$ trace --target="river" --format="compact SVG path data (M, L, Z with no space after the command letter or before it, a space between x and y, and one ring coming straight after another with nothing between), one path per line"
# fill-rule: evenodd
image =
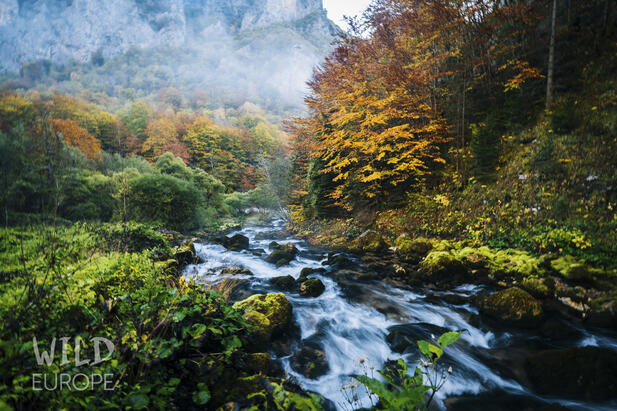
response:
M430 339L444 330L465 330L458 343L448 348L442 364L445 368L452 367L452 374L436 397L435 408L459 410L490 409L526 409L556 402L575 410L617 410L617 402L597 404L538 396L531 391L518 369L526 353L541 349L591 345L617 348L617 338L605 330L586 329L579 324L569 323L558 324L556 328L569 330L550 338L538 335L537 331L505 327L484 320L473 305L465 302L466 298L486 291L482 286L468 285L447 291L400 288L378 280L346 281L327 272L310 276L322 280L326 291L318 298L304 298L293 292L285 292L293 307L295 321L299 330L291 345L292 353L308 344L324 351L330 371L315 379L309 379L293 369L290 355L278 354L283 369L305 389L319 393L334 403L339 410L355 408L346 400L350 391L341 389L352 381L351 376L380 369L388 359L404 358L411 368L418 362L418 352L411 347L403 354L394 352L385 338L394 327L414 339ZM297 279L304 267L321 268L328 251L312 247L304 241L291 236L281 237L285 222L277 220L266 226L249 226L230 234L239 233L248 237L252 249L267 250L271 241L294 244L301 251L291 265L278 268L264 261L264 257L247 251L232 252L217 244L196 244L196 251L205 263L187 267L185 274L205 283L219 282L227 276L220 273L221 269L232 266L250 269L254 276L233 276L247 279L248 294L278 292L268 281L275 277L290 275ZM347 256L353 261L360 263L354 256ZM364 406L370 405L365 397Z

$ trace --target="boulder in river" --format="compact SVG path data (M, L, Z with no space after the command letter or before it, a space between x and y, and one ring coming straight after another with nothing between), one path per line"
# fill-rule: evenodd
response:
M308 347L303 347L303 348L295 352L290 361L291 367L305 377L311 379L316 379L326 374L329 370L329 366L326 357L325 352L319 349Z
M240 267L228 267L223 269L222 269L220 273L222 275L243 275L252 276L254 275L249 269Z
M233 305L234 308L242 312L245 320L252 325L252 330L258 342L266 342L270 341L272 337L282 332L290 325L292 317L292 306L283 293L278 294L260 294L254 295L243 301L238 302Z
M219 239L220 244L224 246L227 249L231 251L240 251L249 249L249 238L241 234L237 234L231 237L224 236Z
M320 279L308 279L301 284L300 289L300 295L304 297L317 297L321 295L325 291L325 287L323 283Z
M301 270L301 271L300 275L298 279L298 282L303 282L308 279L308 276L314 274L322 274L326 272L326 269L322 268L314 268L306 267Z
M190 264L194 264L200 261L199 257L197 257L196 252L194 245L194 240L186 241L181 245L180 245L172 257L177 263L179 268L185 267Z
M291 243L283 244L279 244L275 242L270 243L270 248L274 250L267 258L266 256L266 261L279 267L283 266L288 264L295 259L298 253L298 249Z
M295 288L297 286L296 281L291 275L286 275L288 276L281 276L273 278L270 281L271 284L278 289L283 290L291 290Z
M480 309L482 313L497 319L523 326L536 326L543 319L543 311L542 306L533 296L517 287L513 287L500 291L496 292L481 300Z
M227 302L233 302L241 300L246 298L251 295L250 286L250 280L231 277L224 277L223 280L212 286L212 289L220 293L224 297Z
M601 401L617 398L617 352L607 348L593 347L577 347L573 348L539 351L528 356L525 363L525 369L534 390L539 394L560 396L589 401Z
M437 337L448 331L448 329L431 324L425 323L415 323L411 324L396 325L388 328L389 332L385 340L394 352L403 353L409 353L418 351L417 340L425 340L430 341L433 336Z

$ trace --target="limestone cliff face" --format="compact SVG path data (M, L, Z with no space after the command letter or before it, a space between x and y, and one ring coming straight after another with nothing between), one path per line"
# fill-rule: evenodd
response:
M147 48L159 46L181 47L190 43L194 45L213 40L212 36L247 36L251 31L264 30L271 26L288 25L317 48L327 46L335 30L325 15L322 0L0 0L0 70L17 71L25 63L40 60L48 60L59 65L74 60L87 63L96 52L107 58L121 55L132 47Z

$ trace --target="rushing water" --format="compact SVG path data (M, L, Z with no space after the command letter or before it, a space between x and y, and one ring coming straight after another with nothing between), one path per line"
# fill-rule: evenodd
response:
M293 343L292 352L309 342L324 351L329 365L329 372L318 379L305 378L290 366L290 356L279 357L285 371L296 379L305 389L319 393L330 400L340 409L352 409L346 399L350 391L341 389L352 381L351 376L380 369L386 360L404 358L411 367L417 363L418 353L413 350L406 354L394 353L386 341L390 327L407 325L417 339L429 339L445 330L465 330L459 342L448 348L442 364L447 368L452 365L453 372L438 395L436 406L443 409L476 409L481 405L493 409L517 409L549 403L558 402L573 409L588 410L617 409L617 403L593 404L538 396L532 393L517 370L525 354L538 349L593 345L617 348L617 338L605 331L589 330L574 324L563 324L570 331L555 338L541 337L532 330L508 329L493 323L485 323L471 304L453 305L441 298L445 293L416 289L410 290L398 288L380 281L337 281L326 273L310 276L321 279L327 289L319 298L304 298L295 293L285 293L293 306L295 320L301 333ZM250 280L250 293L279 292L268 283L270 278L289 275L297 279L303 267L321 268L325 257L323 250L315 250L305 242L292 237L280 238L280 231L284 226L284 221L276 221L266 227L249 227L237 232L249 237L252 249L269 250L269 242L294 243L300 251L299 257L288 266L277 268L264 261L264 256L258 256L248 251L232 252L217 244L196 244L196 250L205 263L188 267L186 273L205 283L216 283L225 278L219 271L228 266L248 268L255 276L233 276ZM483 291L482 287L467 285L449 291L448 295L471 296ZM364 397L365 406L370 405Z

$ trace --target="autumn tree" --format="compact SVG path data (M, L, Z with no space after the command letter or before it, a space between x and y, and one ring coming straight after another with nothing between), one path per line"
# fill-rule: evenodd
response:
M73 147L77 148L90 159L95 160L99 160L102 149L99 141L86 130L78 125L75 121L58 119L52 119L52 126L54 131L60 134L67 145Z

